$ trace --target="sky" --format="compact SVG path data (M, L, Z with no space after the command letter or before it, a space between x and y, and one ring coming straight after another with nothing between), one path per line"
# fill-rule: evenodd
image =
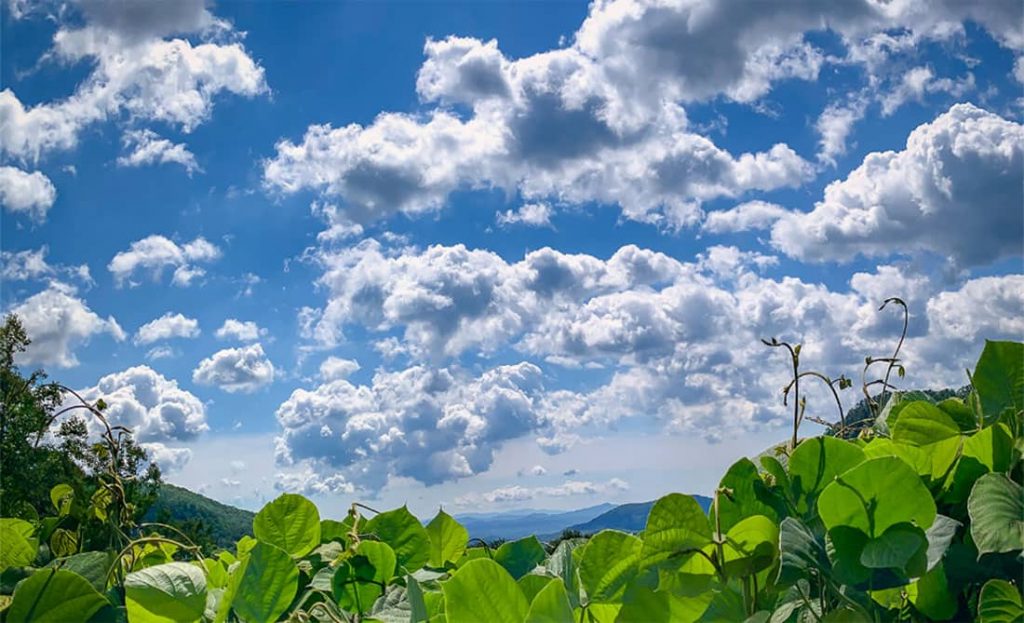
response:
M421 513L568 508L653 499L671 491L708 494L731 463L789 438L791 424L781 398L789 360L762 337L802 343L802 367L860 380L865 357L891 354L904 321L898 305L878 308L889 296L905 299L910 314L901 388L960 387L986 340L1024 338L1024 11L1019 1L850 0L838 3L652 0L576 2L140 2L3 0L0 65L1 309L20 316L33 343L17 362L107 403L110 420L133 428L169 481L250 509L285 491L304 493L332 517L357 500ZM804 387L808 414L831 422L839 416L824 386ZM860 396L857 385L840 393L846 409Z

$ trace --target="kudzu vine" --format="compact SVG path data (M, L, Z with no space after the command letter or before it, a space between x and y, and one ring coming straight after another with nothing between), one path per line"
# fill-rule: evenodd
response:
M708 514L692 497L673 492L656 501L640 534L605 530L589 537L566 538L550 549L533 536L489 548L442 510L426 525L404 508L381 512L355 502L341 521L321 517L315 504L300 495L282 494L255 515L252 532L230 549L206 557L186 536L163 524L130 524L113 468L105 500L93 500L89 512L105 514L121 540L106 551L77 552L76 540L53 539L62 518L70 511L69 492L59 486L51 493L55 517L34 521L0 518L0 615L6 621L248 622L570 623L740 621L748 623L805 623L970 620L986 623L1009 623L1024 618L1021 590L1024 505L1022 470L1024 403L1024 343L987 342L970 376L973 389L966 399L927 400L892 387L892 373L905 376L900 356L910 315L901 299L888 299L904 311L904 329L891 357L867 358L861 383L873 416L851 440L839 393L851 380L800 369L800 346L770 338L764 344L788 352L793 376L783 390L784 405L793 400L792 438L753 460L744 457L730 467L715 490ZM809 414L801 380L827 384L839 414L837 422ZM800 425L805 419L827 425L833 434L800 439ZM869 381L871 367L886 363L885 375ZM119 436L107 425L104 441L114 447ZM103 423L102 405L85 405Z

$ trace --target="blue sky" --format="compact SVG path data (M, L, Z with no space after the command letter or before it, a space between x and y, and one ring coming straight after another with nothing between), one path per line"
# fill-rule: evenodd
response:
M1020 3L787 4L752 12L741 3L685 3L614 0L592 3L124 3L7 1L3 11L0 110L3 309L21 315L35 343L19 362L110 402L112 418L135 428L173 481L250 508L284 490L305 492L327 509L363 498L428 513L440 503L461 511L523 507L572 508L603 501L647 500L671 490L708 493L729 463L787 436L779 392L786 363L757 340L772 335L804 342L806 365L857 378L865 355L890 351L902 319L877 305L891 295L910 304L907 386L959 386L985 339L1021 338L1024 279L1021 274L1024 44ZM825 396L811 391L809 410L834 420Z

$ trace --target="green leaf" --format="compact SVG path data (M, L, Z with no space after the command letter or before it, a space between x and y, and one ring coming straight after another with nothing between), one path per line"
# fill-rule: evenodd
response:
M931 494L914 471L901 459L894 457L883 457L866 461L843 473L823 491L819 499L818 510L822 520L829 530L838 526L848 526L859 530L871 537L881 536L890 526L900 523L911 522L923 529L930 527L936 517L936 507Z
M288 607L294 598L298 588L299 570L287 552L272 544L259 541L249 552L237 589L232 606L237 614L248 623L271 623L277 620Z
M12 567L21 567L31 564L36 556L39 542L34 538L35 527L29 522L14 518L0 518L0 558L0 572Z
M779 584L793 584L809 576L811 572L829 574L830 566L825 548L824 543L815 536L805 524L793 517L788 517L781 522L779 534L780 564L778 579Z
M963 433L969 433L979 429L979 424L972 409L959 398L951 397L937 403L936 406L952 418Z
M1018 413L1024 410L1024 342L987 341L972 377L972 384L980 400L985 423L995 422L1006 411Z
M406 507L378 514L366 524L363 530L368 533L374 534L382 541L390 545L396 555L398 567L412 572L424 566L429 561L431 544L428 534L418 519L410 513Z
M927 555L927 567L930 571L941 561L962 523L942 515L937 515L933 524L925 533L928 544Z
M257 540L266 544L274 545L294 557L304 556L320 544L320 520L318 510L313 503L300 495L285 493L263 507L255 517L253 523L253 532Z
M640 568L644 569L659 564L688 550L700 549L711 542L711 529L704 511L693 497L675 493L663 497L656 501L649 514L643 537L643 542L640 559Z
M466 549L469 537L468 531L459 522L441 509L425 528L430 541L430 555L428 561L431 567L442 568L449 562L453 563L460 558Z
M6 612L6 623L83 623L109 602L83 578L72 571L52 569L41 569L17 585L10 608Z
M320 525L320 539L322 543L327 543L332 541L336 541L343 544L347 543L348 535L352 525L352 521L349 517L343 522L327 519L321 520Z
M442 584L447 623L522 623L528 614L529 604L513 578L501 565L489 559L482 558L469 561L456 571L448 581Z
M975 484L968 500L968 512L971 519L970 532L980 554L1018 551L1024 547L1024 489L1001 473L989 473L980 477Z
M129 623L187 623L198 621L203 615L205 609L207 596L207 585L204 573L194 565L182 562L173 562L151 567L128 574L125 579L125 598Z
M71 504L74 498L74 489L69 485L62 483L53 487L50 492L50 498L53 505L60 517L64 517L70 512Z
M418 581L412 575L406 575L406 593L410 606L410 623L422 623L429 620L430 614L423 591Z
M1005 580L994 579L987 582L982 588L978 602L978 619L980 623L1018 623L1024 619L1024 609L1021 598L1020 588L1014 586Z
M605 530L592 537L584 549L579 571L580 582L590 602L616 602L636 576L643 543L639 538L623 532L611 530Z
M532 602L538 593L551 582L555 580L553 576L528 573L518 580L517 583L526 598L528 602Z
M65 558L57 558L49 563L49 567L64 569L74 572L86 579L99 592L106 590L107 576L110 567L112 555L106 552L93 551L73 555Z
M623 604L615 623L691 623L697 621L704 614L712 600L714 593L707 591L693 597L678 596L666 591L655 591L646 587L634 585L623 598Z
M348 559L338 567L332 579L332 592L339 605L346 610L363 613L369 611L377 598L382 595L389 580L395 575L396 563L396 554L387 543L374 541L361 541L356 549L356 555Z
M535 596L530 605L526 618L526 623L574 623L573 612L565 587L560 578L554 578Z
M860 559L861 564L868 568L877 569L893 568L904 571L915 556L920 558L921 573L923 574L928 542L923 530L905 522L891 526L881 535L868 541L861 550Z
M577 550L583 552L583 547L587 545L588 540L580 538L562 540L548 558L542 564L545 569L556 577L560 577L566 587L569 598L574 608L578 607L580 601L578 581L578 558L581 562L582 558L576 554Z
M814 508L814 504L822 490L833 481L836 476L863 462L865 458L863 450L851 443L832 437L818 437L804 440L799 444L790 457L788 466L789 480L798 512L805 513Z
M540 541L534 536L530 536L514 541L504 543L494 552L494 561L500 564L511 574L513 578L518 579L532 570L546 558L546 553Z
M943 565L941 562L915 583L916 592L908 598L916 609L932 620L937 621L951 620L956 613L958 606L956 594L950 590Z
M78 536L76 532L62 528L57 528L52 534L50 538L50 548L53 555L60 557L66 557L76 553L78 550Z
M892 428L892 439L897 442L913 446L924 447L948 439L961 436L961 430L952 417L932 403L921 401L915 401L906 405L901 412L898 420Z
M770 518L760 515L745 518L728 530L724 547L724 561L723 568L729 577L742 577L754 574L772 566L779 543L779 529Z
M756 515L763 515L777 521L779 515L775 507L779 501L763 481L754 463L746 458L742 458L731 466L720 482L720 488L727 488L731 490L731 495L720 495L718 506L721 522L721 530L726 531L743 519Z

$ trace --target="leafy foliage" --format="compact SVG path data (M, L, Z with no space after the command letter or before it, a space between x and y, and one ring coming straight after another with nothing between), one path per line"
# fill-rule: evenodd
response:
M887 401L872 406L872 423L854 438L820 437L791 441L758 462L740 458L724 475L707 511L694 497L670 493L654 503L639 534L606 529L588 539L574 534L546 547L534 536L491 546L469 541L468 531L442 510L425 526L404 507L365 518L357 502L342 520L321 519L315 505L301 496L285 494L265 506L252 520L252 533L211 557L202 557L199 548L155 527L129 526L135 538L124 546L53 559L62 542L55 526L76 507L75 487L55 486L46 492L47 515L40 519L2 518L4 580L0 602L7 621L245 621L360 621L558 623L742 621L754 623L963 620L989 622L1020 621L1024 614L1020 585L1024 522L1022 503L1022 360L1015 345L988 343L975 369L975 389L963 400L886 392ZM900 369L893 355L881 384L888 389L890 372ZM793 412L797 429L807 403ZM790 348L798 376L799 346Z

